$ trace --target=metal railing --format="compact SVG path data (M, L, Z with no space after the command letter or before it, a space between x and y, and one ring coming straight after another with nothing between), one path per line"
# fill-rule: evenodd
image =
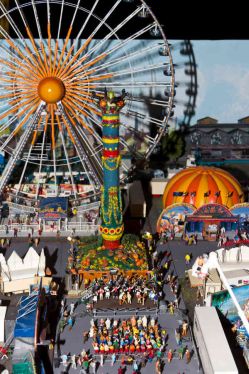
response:
M29 224L14 223L7 225L0 225L0 235L12 236L15 229L17 229L19 234L27 234L33 232L33 236L38 235L38 231L42 226L42 232L41 237L50 233L56 234L58 230L62 232L72 233L73 230L77 235L77 232L88 234L95 234L99 229L99 225L94 224L90 223L80 222L68 222L67 225L64 221L60 226L56 226L53 228L39 225L39 223ZM7 235L6 229L8 225L8 233Z

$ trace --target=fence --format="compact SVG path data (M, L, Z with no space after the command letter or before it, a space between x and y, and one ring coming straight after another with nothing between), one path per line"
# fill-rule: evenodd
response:
M57 235L58 230L61 235L65 236L73 233L81 235L93 235L97 233L99 229L99 225L94 224L90 223L80 222L67 222L69 223L62 222L62 223L53 227L53 228L49 225L42 225L38 223L31 224L27 224L15 223L8 225L0 225L0 236L4 236L11 237L14 235L14 230L17 230L18 236L28 236L28 234L32 234L32 236L38 236L38 230L42 227L42 232L41 236L53 236Z

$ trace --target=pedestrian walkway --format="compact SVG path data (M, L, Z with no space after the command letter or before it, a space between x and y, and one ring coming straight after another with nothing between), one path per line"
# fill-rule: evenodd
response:
M178 308L174 309L172 314L167 310L160 310L158 316L158 322L161 328L167 330L168 338L166 344L166 351L163 352L161 357L164 367L163 373L189 373L193 374L202 372L199 369L199 363L192 338L191 331L189 327L186 336L182 336L180 340L176 339L176 330L183 327L186 317L184 314L185 305L180 295ZM93 354L93 349L91 345L93 339L89 339L83 343L83 333L90 330L90 321L92 317L86 313L84 304L79 304L76 308L74 313L75 317L75 322L71 330L67 325L60 336L61 341L65 343L61 347L61 353L70 356L75 354L77 357L83 349ZM110 354L104 360L104 364L98 368L98 373L103 374L112 374L117 373L123 355L117 355L117 361L113 366L111 365L112 359ZM166 303L174 303L176 296L172 291L173 287L169 283L165 283L163 287ZM150 374L155 372L156 358L151 362L147 362L146 366L140 370L141 374L146 373ZM69 363L67 368L61 364L60 368L55 368L53 373L61 373L62 368L67 369L69 374L76 373L80 373L80 368L73 369ZM171 264L165 275L172 274L176 276L175 267ZM185 352L188 348L192 356L188 364ZM168 351L171 349L173 353L172 361L168 363ZM127 366L126 374L130 374L133 370L132 366ZM161 265L165 264L167 257L162 256ZM165 247L159 247L157 252L165 252ZM138 364L143 360L136 356L136 360ZM71 300L67 299L68 311ZM100 356L96 356L97 361L100 362ZM110 319L114 316L111 314ZM183 354L183 358L179 357Z

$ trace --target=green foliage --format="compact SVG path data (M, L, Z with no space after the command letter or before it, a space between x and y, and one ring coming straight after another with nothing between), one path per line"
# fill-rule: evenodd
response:
M125 234L122 238L121 240L121 244L125 247L126 247L133 245L137 245L135 244L139 241L139 237L137 235L133 234Z
M81 239L81 243L78 246L80 252L85 253L86 253L90 250L95 249L101 246L102 246L102 236L98 235L98 236L91 235L93 236L86 237L82 237Z
M185 148L185 136L184 132L177 130L171 132L163 137L161 142L162 156L164 157L165 161L176 161L184 154Z

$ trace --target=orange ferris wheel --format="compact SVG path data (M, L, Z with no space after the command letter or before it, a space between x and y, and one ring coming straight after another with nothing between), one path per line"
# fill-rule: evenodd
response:
M0 150L5 158L5 166L0 181L0 194L9 185L13 186L13 192L17 197L26 195L25 184L31 183L35 186L32 197L38 200L41 187L45 184L53 185L58 194L58 188L63 182L71 185L71 197L78 200L82 197L95 201L102 184L102 137L101 113L92 94L101 96L107 88L119 94L124 88L129 93L126 105L120 117L120 138L122 161L122 176L127 175L130 167L130 160L148 158L155 148L166 131L169 118L172 114L174 91L174 70L169 45L161 27L155 16L143 0L76 0L72 1L58 0L12 0L8 7L0 0L0 111ZM81 180L90 187L86 193L79 190L78 186ZM168 73L164 75L165 67Z

